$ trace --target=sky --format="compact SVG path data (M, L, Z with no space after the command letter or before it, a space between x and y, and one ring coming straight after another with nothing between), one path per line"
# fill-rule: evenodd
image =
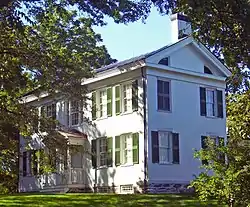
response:
M145 24L140 21L134 23L130 23L127 25L114 23L112 19L107 19L108 25L101 27L95 27L94 29L97 33L101 34L103 40L103 44L107 47L108 51L112 58L114 58L120 61L152 51L160 48L170 43L170 20L168 15L161 16L156 10L153 10L147 19Z

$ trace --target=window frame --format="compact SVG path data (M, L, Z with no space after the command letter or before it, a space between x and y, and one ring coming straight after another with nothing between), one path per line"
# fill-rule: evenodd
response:
M53 111L54 113L53 109L55 109L55 114L57 119L57 112L56 107L57 109L57 103L55 102L50 102L48 103L47 103L41 106L40 109L40 117L42 114L42 107L44 107L44 114L46 118L53 118ZM55 104L55 107L53 107L53 104ZM51 108L50 110L48 109Z
M97 139L98 143L98 162L97 164L98 168L108 167L108 148L107 137L102 137ZM101 157L102 155L106 157L104 157L105 162L106 163L102 164L102 157ZM105 147L105 150L103 151L102 152L101 147ZM101 142L105 143L105 145L101 145Z
M159 152L159 164L173 164L173 157L172 155L173 151L172 147L173 149L173 133L170 131L164 131L160 130L159 132L158 130L158 136L159 150L158 148ZM161 138L160 134L162 133L167 133L168 135L167 139L168 145L165 145L165 146L161 144L162 140L161 142ZM166 158L167 156L167 161L165 161L161 160L161 149L165 149L167 153Z
M157 105L156 103L157 111L162 112L171 112L172 110L172 105L171 101L172 103L171 90L171 80L169 79L162 78L158 77L157 80L156 89L157 99L156 97ZM158 90L158 81L162 81L163 83L166 82L169 84L169 94L161 93L159 95ZM169 109L165 110L166 109L160 109L159 106L159 100L158 102L159 96L161 96L164 98L162 99L167 98L168 98L169 102Z
M158 61L159 66L160 65L167 66L171 66L170 63L170 56L167 56L162 58ZM167 65L162 63L160 63L163 59L167 59L168 63Z
M131 133L128 133L120 135L120 158L121 166L128 165L133 165L133 134ZM125 158L125 150L126 152L126 159ZM125 148L124 143L126 143L126 146ZM125 141L126 138L126 142ZM130 157L130 161L129 159ZM125 163L125 159L126 161Z
M105 89L101 89L97 91L97 100L96 100L98 108L97 113L97 118L106 118L107 116L107 88L103 88ZM101 95L102 91L104 93L105 93L103 98ZM102 99L102 104L101 102ZM101 108L102 105L102 110Z
M128 82L127 82L120 84L121 87L120 88L121 92L120 90L121 98L121 112L122 114L129 113L133 112L133 107L132 103L133 95L132 82L130 81ZM124 91L125 93L124 87L129 87L127 88L126 89L126 100L124 94ZM128 102L127 103L127 110L125 110L125 100ZM128 94L128 89L131 92L129 93ZM127 95L130 94L130 97Z
M205 104L206 102L206 117L212 118L216 118L218 116L217 111L217 89L209 87L205 87L206 100ZM209 95L208 97L208 92L213 92L213 103L209 102L208 99ZM208 106L209 104L213 104L213 115L209 114L208 110L209 108Z
M74 100L70 101L70 126L78 126L80 123L80 116L81 118L80 110L81 112L80 107L80 101L78 100ZM77 103L75 107L74 108L72 106L73 104L71 103ZM73 117L75 118L74 121L77 120L77 123L73 123ZM74 110L72 110L73 108ZM75 116L77 117L74 117Z

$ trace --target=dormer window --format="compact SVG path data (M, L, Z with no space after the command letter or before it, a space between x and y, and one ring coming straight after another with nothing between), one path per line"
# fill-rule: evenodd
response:
M162 59L157 63L159 64L168 66L169 64L169 57L166 57Z
M213 74L210 69L206 66L204 66L204 73L209 74Z

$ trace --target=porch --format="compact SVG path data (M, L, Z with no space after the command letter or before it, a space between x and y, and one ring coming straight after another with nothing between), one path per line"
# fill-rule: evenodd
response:
M83 191L93 191L91 181L89 174L85 169L79 168L72 168L63 172L56 173L52 173L41 175L39 182L40 182L41 186L41 192L67 192L71 190L69 189L80 189Z

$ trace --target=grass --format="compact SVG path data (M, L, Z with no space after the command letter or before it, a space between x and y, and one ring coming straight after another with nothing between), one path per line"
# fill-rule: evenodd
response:
M129 207L127 206L136 207L161 207L165 206L170 207L185 206L192 207L197 206L206 207L204 206L210 207L219 206L214 202L206 203L202 203L198 201L195 197L188 195L177 195L167 194L145 195L141 194L129 195L102 194L101 194L18 194L14 195L0 195L0 206L15 206L52 207L60 206L61 207L125 207Z

